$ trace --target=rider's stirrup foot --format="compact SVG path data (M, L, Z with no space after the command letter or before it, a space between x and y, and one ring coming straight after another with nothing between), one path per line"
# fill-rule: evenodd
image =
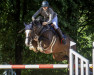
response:
M64 45L66 44L66 40L64 38L62 39L61 40L61 44L65 44Z

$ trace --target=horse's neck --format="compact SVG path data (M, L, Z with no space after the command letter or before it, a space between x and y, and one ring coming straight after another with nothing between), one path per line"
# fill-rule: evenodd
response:
M50 40L51 41L54 35L55 34L51 31L53 30L48 30L44 32L44 36Z

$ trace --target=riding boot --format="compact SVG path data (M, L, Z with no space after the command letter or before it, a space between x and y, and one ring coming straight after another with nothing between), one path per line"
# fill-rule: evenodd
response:
M60 28L56 29L56 31L58 34L61 41L61 43L66 44L66 41L64 37L63 36L62 32Z

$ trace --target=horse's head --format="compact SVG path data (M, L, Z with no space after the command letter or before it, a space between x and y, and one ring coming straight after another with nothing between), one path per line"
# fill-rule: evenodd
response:
M37 19L33 21L32 24L34 33L38 35L38 34L41 30L42 26L42 22L39 20Z
M25 27L25 33L26 37L25 42L26 46L30 46L29 45L31 38L32 27L32 23L28 24L28 25L24 23Z

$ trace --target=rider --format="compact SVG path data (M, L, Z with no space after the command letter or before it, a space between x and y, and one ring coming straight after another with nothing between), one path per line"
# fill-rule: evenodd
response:
M32 16L32 20L34 21L36 16L40 14L44 17L44 22L41 24L44 25L50 24L53 23L51 24L55 27L54 28L58 34L60 39L62 40L60 41L64 43L62 44L66 44L65 38L63 37L62 32L58 26L58 20L57 13L56 13L49 7L49 3L47 1L43 1L42 3L42 7Z

